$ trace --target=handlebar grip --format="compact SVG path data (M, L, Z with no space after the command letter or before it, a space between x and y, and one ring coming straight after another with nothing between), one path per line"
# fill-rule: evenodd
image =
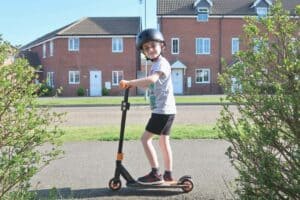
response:
M125 80L121 80L119 84L119 87L123 89L125 89L129 88L129 86L126 82Z

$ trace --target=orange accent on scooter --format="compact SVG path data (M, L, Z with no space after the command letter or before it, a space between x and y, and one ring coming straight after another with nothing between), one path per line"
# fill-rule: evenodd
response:
M117 156L117 160L123 160L124 155L123 157L123 155L125 154L121 153L118 153Z

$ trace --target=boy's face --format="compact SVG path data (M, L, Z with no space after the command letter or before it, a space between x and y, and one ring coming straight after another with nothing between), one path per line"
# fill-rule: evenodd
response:
M153 41L149 41L151 42L148 42L144 44L143 44L142 48L143 52L147 58L152 59L154 59L158 57L161 53L163 45L161 42Z

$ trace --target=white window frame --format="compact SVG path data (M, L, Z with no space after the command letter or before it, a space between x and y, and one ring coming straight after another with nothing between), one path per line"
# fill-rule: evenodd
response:
M297 41L295 37L292 37L291 39L291 43L294 44L293 47L294 45L293 52L295 55L297 53L297 49L296 44Z
M46 84L52 88L54 88L54 72L47 72L47 75Z
M256 12L259 17L263 17L267 16L268 12L268 8L266 7L256 7Z
M259 38L253 38L253 44L254 42L253 51L257 53L259 50L259 44L260 46L259 42Z
M122 53L124 48L123 47L123 38L121 37L113 37L112 40L112 52L115 53Z
M203 7L199 7L197 10L198 12L197 17L197 21L200 22L207 22L209 17L209 12L208 8Z
M69 71L69 84L80 84L80 71ZM78 77L78 80L76 80L76 77Z
M121 71L112 71L112 85L115 86L117 85L118 86L120 81L124 78L124 72L120 70ZM115 79L116 76L116 81Z
M199 69L195 69L195 83L198 84L206 84L210 83L211 79L211 75L210 68L197 68ZM197 81L198 75L199 72L197 71L203 70L202 71L202 75L198 77L202 77L202 79L203 81ZM206 71L208 75L208 79L209 80L205 81L204 80L205 76L204 71Z
M179 54L180 50L180 42L179 38L172 38L171 41L171 45L172 45L171 49L171 53L174 54ZM174 50L176 50L174 46L174 41L177 41L177 52Z
M201 38L196 38L195 41L195 53L199 55L210 55L211 53L211 39L209 38L205 38L199 37ZM208 46L205 45L207 44ZM201 46L198 46L199 45Z
M79 51L80 47L80 38L76 37L72 37L68 38L68 50L71 51Z
M254 45L253 47L253 51L256 53L260 52L262 45L267 45L268 47L268 44L264 44L263 41L263 39L261 38L253 38L253 43L257 45Z
M43 43L42 50L42 51L43 58L47 58L46 57L47 52L45 51L47 51L46 44L47 43Z
M237 37L233 37L231 43L231 51L232 55L239 51L239 46L240 42L239 44L239 38Z
M53 56L54 48L54 43L52 39L49 44L49 52L50 56Z

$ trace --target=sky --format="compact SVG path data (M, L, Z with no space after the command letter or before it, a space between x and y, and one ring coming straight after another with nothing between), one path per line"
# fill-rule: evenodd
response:
M145 11L145 1L146 1L146 28L156 28L156 0L9 0L1 1L0 24L0 34L3 40L10 42L13 45L24 45L48 33L84 17L112 17L141 16L144 21ZM143 20L143 29L145 24Z

